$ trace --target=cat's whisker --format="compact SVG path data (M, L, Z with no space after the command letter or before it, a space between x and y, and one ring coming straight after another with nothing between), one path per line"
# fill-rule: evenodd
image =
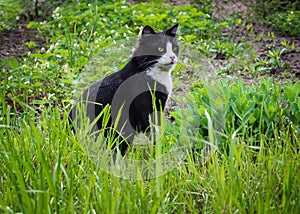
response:
M146 60L145 58L139 66L140 67L146 66L151 64L157 62L156 58L155 60L147 61ZM145 60L146 62L144 62Z

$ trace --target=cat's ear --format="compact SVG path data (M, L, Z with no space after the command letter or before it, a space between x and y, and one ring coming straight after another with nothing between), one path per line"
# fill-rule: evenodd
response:
M178 23L176 24L172 27L169 29L165 31L167 36L175 37L176 35L176 34L178 27Z
M142 35L156 34L154 30L149 26L148 25L144 27L142 33Z

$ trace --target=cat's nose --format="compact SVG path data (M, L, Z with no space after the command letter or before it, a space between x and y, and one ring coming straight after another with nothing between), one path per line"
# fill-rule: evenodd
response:
M175 56L170 56L171 61L173 62L175 58Z

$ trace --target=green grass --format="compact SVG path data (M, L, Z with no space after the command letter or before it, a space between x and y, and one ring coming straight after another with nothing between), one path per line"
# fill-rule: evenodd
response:
M0 84L0 213L9 213L192 213L297 213L300 209L300 162L299 158L300 140L300 117L299 82L294 84L287 81L282 85L273 79L266 79L255 85L246 86L241 79L234 82L222 80L215 75L219 72L215 66L208 67L218 52L240 60L240 65L252 66L255 72L260 73L251 59L244 59L245 43L238 46L220 36L221 27L229 25L227 22L217 23L210 18L209 11L200 7L185 5L173 8L162 4L138 4L131 7L118 0L114 3L108 1L102 5L91 3L69 1L66 5L54 11L51 20L45 23L30 23L30 27L37 27L41 34L47 33L50 44L48 50L31 54L28 59L1 59ZM87 126L73 133L68 124L68 113L75 95L85 86L119 69L127 60L133 44L132 40L142 25L149 24L161 30L168 26L170 17L181 24L179 39L182 48L181 61L173 72L175 92L181 91L181 83L195 83L187 94L173 98L181 104L170 113L175 119L175 125L166 119L161 128L162 136L155 147L133 147L125 157L134 160L119 171L125 175L113 176L101 158L90 156L99 153L98 148L104 144L93 144L92 137L85 135L89 131ZM185 155L180 164L172 165L169 161L166 167L160 155L171 156L168 160L176 160L176 155L181 157L183 150ZM203 149L208 145L212 145L209 153ZM269 63L257 67L269 69ZM235 69L227 67L229 73L235 73ZM189 147L194 147L196 152L192 153ZM172 150L182 146L177 153ZM151 176L145 177L148 169L148 176L151 168ZM104 139L100 137L98 142ZM114 139L108 139L109 143Z
M237 211L241 213L296 213L300 205L299 150L300 146L299 133L295 126L288 124L279 130L274 126L272 139L267 134L262 132L257 136L249 137L252 127L226 127L225 141L228 145L228 150L219 149L211 153L208 161L200 165L190 159L190 152L184 162L162 176L150 178L146 180L124 179L113 176L101 169L97 163L90 158L82 146L82 139L89 140L83 133L73 134L67 124L67 114L56 108L44 112L37 119L34 112L28 111L25 117L14 122L10 115L10 108L3 113L6 124L1 126L0 133L0 155L1 182L0 191L1 199L0 204L2 212L44 213L53 212L74 212L140 213L191 212L196 213L200 211L209 213L214 212L232 213ZM165 134L161 141L163 145L170 144L169 136L177 140L178 130L167 123L165 127ZM189 131L189 126L181 127L180 134ZM225 121L231 121L231 114L226 114ZM234 83L227 88L235 90ZM250 144L257 141L258 136L259 145ZM259 116L258 121L264 119ZM196 159L201 159L200 154Z
M51 112L43 117L38 125L32 120L21 122L20 133L12 128L1 128L1 210L9 212L41 213L48 212L84 212L91 211L114 213L174 212L178 213L203 211L208 212L228 212L255 213L276 212L295 213L299 208L299 155L295 148L299 146L299 140L292 144L288 133L283 133L280 138L269 140L262 136L261 149L251 148L237 138L232 137L230 155L216 153L212 154L211 159L203 167L190 162L180 165L170 172L158 178L144 181L125 180L111 176L96 167L82 151L76 140L66 129L65 123L61 123L59 112ZM272 146L267 146L263 144L272 144Z

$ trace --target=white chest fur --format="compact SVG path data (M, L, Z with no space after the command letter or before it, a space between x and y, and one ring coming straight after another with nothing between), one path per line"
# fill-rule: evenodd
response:
M151 77L154 80L165 86L169 97L172 93L173 85L171 74L171 68L170 71L166 72L167 71L162 71L158 66L154 66L154 67L150 69L147 71L147 75Z

